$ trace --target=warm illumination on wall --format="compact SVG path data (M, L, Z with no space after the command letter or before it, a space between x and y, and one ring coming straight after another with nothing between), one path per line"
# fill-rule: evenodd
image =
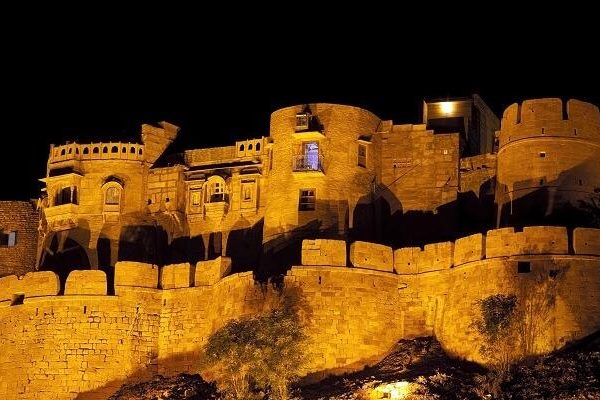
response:
M395 400L399 400L407 398L413 390L410 383L406 381L398 381L393 383L383 384L378 386L372 389L368 396L372 399L377 399L386 398Z
M441 111L445 114L451 114L453 111L454 113L454 103L450 102L442 102L440 103L441 107Z

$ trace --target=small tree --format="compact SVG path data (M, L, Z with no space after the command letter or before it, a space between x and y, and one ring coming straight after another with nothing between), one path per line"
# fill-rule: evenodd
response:
M299 305L298 297L290 295L290 290L274 308L264 314L241 320L232 320L210 336L204 350L204 367L211 371L220 389L229 399L243 399L260 398L260 395L253 394L251 388L255 387L266 393L270 393L272 399L287 400L289 396L289 385L298 378L305 363L305 348L307 340L301 321L300 315L302 311Z
M474 322L474 326L478 332L482 335L484 342L480 349L481 354L492 362L494 368L502 377L508 372L511 364L514 362L518 355L516 343L518 339L515 328L517 312L517 297L513 295L496 294L485 298L477 302L480 308L481 317Z

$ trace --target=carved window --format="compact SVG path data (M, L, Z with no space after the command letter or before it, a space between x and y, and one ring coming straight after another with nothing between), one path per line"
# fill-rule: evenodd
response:
M206 190L205 203L228 202L227 190L225 181L222 177L214 175L209 178L206 184Z
M255 183L254 181L242 181L241 186L241 196L242 202L251 202L253 199L253 195Z
M358 146L358 155L357 164L358 166L366 168L367 164L367 150L366 145L360 144Z
M12 247L16 245L16 231L11 231L9 232L0 232L0 246L7 247Z
M301 189L299 199L299 211L311 211L315 210L316 206L316 189L312 188L313 189Z
M192 190L190 194L190 202L192 206L199 206L201 202L201 191L199 190Z
M107 188L105 195L105 204L108 205L119 205L120 203L120 198L121 192L119 188L115 186L114 186Z
M56 192L55 201L55 205L72 204L78 204L77 199L77 187L65 187Z

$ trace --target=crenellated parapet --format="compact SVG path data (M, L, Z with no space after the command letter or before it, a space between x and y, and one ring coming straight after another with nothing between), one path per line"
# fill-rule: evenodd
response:
M135 143L125 142L102 142L98 143L81 144L77 143L69 143L62 145L52 145L50 150L49 165L64 163L71 161L111 160L136 161L144 161L144 145Z
M568 100L564 111L562 100L557 98L538 99L526 100L520 104L514 103L505 110L501 122L501 129L499 133L499 141L500 149L518 140L529 138L558 137L575 138L582 140L589 140L600 143L600 111L596 105L573 99Z
M444 270L480 260L528 255L587 255L600 256L600 229L586 228L575 228L570 240L566 227L538 226L526 227L521 231L517 231L513 228L503 228L490 230L485 234L476 234L461 238L453 242L444 242L428 244L423 247L412 247L395 249L381 244L362 242L353 242L349 248L349 265L345 264L346 245L345 241L320 239L316 240L304 240L302 248L302 265L311 266L344 266L374 270L399 274L417 274Z

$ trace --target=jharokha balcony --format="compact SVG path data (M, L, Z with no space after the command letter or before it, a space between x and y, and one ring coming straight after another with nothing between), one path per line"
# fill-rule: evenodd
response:
M44 214L48 225L52 227L53 230L60 230L69 229L75 226L78 216L78 205L73 203L67 203L65 204L51 206L44 209Z

